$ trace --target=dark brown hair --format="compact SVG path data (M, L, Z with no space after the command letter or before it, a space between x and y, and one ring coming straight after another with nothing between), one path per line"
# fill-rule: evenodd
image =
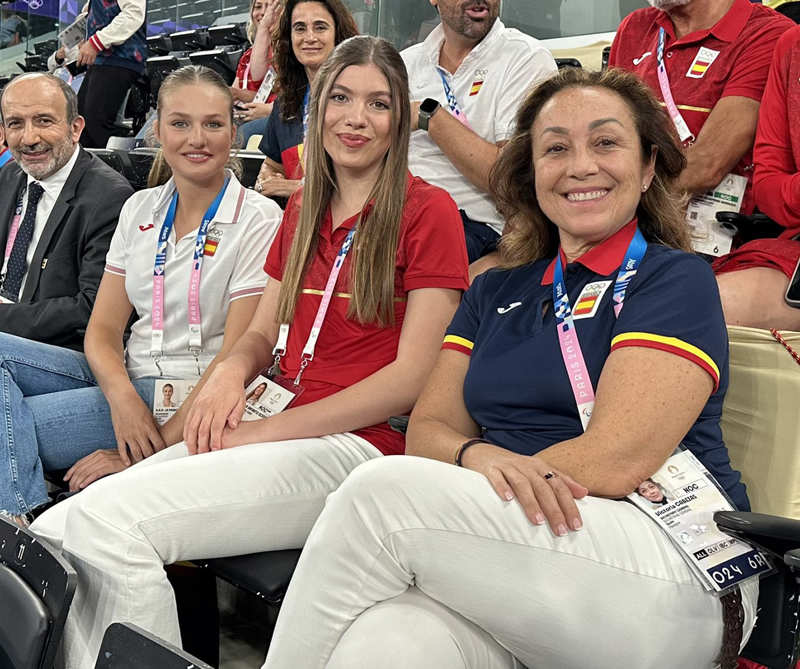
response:
M273 38L274 48L274 65L278 76L276 84L280 97L280 113L282 120L287 121L299 118L302 114L303 102L308 81L305 69L297 59L293 51L291 37L292 16L295 6L305 2L316 2L324 6L333 17L335 30L334 45L338 45L345 40L358 34L357 26L350 12L341 0L287 0L276 32Z
M672 133L669 119L647 86L634 75L616 68L598 72L574 68L564 68L530 92L517 113L515 132L502 151L490 174L490 191L507 226L499 246L503 267L513 267L544 258L555 257L559 243L558 228L543 213L536 198L535 175L532 165L532 144L531 129L543 106L557 93L570 88L600 88L613 92L625 101L632 113L640 140L643 159L647 159L655 148L655 176L648 190L642 195L637 211L640 229L647 240L691 252L690 235L684 216L685 198L676 191L675 182L685 166L685 158Z

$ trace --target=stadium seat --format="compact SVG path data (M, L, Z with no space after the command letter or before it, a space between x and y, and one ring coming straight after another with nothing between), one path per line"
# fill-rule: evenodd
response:
M8 520L0 517L0 666L4 669L48 669L52 667L68 610L72 600L77 580L75 572L68 563L42 540Z
M113 623L106 629L94 669L212 669L211 666L167 642L134 625L126 623Z
M763 579L760 585L758 619L750 639L742 654L744 658L771 669L794 669L798 661L800 646L800 635L797 630L800 613L800 521L761 514L725 511L716 513L714 519L721 529L734 536L739 537L757 546L770 556L778 572Z

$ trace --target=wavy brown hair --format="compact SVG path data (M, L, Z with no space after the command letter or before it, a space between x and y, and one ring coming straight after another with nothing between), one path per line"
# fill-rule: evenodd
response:
M278 75L276 85L280 98L280 115L282 120L287 121L299 118L302 114L303 102L308 81L305 69L297 59L293 51L291 38L292 16L295 6L305 2L315 2L324 6L333 17L335 31L334 44L337 45L349 38L358 35L357 26L350 12L341 0L287 0L279 24L273 37L274 57L273 63Z
M609 90L622 98L631 110L640 140L644 160L656 149L655 176L648 190L642 195L637 211L640 229L648 241L691 252L690 234L685 219L685 197L678 193L675 182L687 163L672 133L669 119L647 86L634 75L615 68L597 72L574 68L565 68L530 92L517 113L515 132L503 149L490 174L490 191L500 212L508 223L499 245L502 267L513 267L556 255L559 243L558 228L542 212L535 194L535 173L532 166L532 126L543 106L557 93L570 88L599 88Z
M404 62L396 50L388 41L368 36L350 38L337 47L320 70L312 97L306 150L307 170L300 204L293 200L293 205L300 207L298 222L282 279L276 319L282 323L291 323L307 270L316 252L320 228L337 185L332 161L323 144L323 127L325 112L331 89L342 71L348 66L372 64L377 67L387 79L391 96L391 140L380 173L366 202L374 202L369 212L360 214L353 246L350 281L352 296L347 316L363 323L376 322L383 327L394 322L394 298L397 245L405 201L408 163L408 144L410 132L410 109L408 79Z

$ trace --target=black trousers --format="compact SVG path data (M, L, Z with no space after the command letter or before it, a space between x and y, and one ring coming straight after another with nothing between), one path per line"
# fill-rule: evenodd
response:
M78 101L79 113L84 117L86 124L79 143L85 148L105 148L109 137L117 132L116 119L121 106L130 87L139 76L135 71L123 67L104 65L94 65L89 67L78 93Z

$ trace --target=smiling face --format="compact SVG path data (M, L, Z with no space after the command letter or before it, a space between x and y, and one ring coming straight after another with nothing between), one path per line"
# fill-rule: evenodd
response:
M484 38L493 25L499 14L500 0L431 0L431 4L438 8L443 25L453 32L469 40L478 42Z
M162 96L156 128L156 136L160 143L166 160L176 179L185 179L193 183L205 184L219 177L227 163L235 132L230 116L231 103L230 98L225 92L210 84L200 82L177 86Z
M265 9L265 0L255 0L252 6L251 15L251 21L256 25L260 22L264 15Z
M643 156L639 137L631 110L621 97L608 89L592 87L572 87L559 92L543 105L531 128L532 148L536 195L542 211L559 229L561 243L564 248L580 248L584 251L611 236L634 217L644 185L648 186L653 178L655 157Z
M373 64L363 65L354 65L344 68L331 88L325 107L323 127L323 146L333 162L335 172L344 169L362 174L379 171L391 144L392 100L389 83L381 71Z
M8 85L2 100L6 140L12 155L25 172L35 179L46 179L67 164L74 151L84 125L84 120L80 116L71 122L67 121L66 100L58 85L42 77L27 77Z
M333 16L323 3L310 1L297 4L292 11L291 22L291 38L293 52L299 63L309 70L316 72L333 50L335 45L335 24Z

